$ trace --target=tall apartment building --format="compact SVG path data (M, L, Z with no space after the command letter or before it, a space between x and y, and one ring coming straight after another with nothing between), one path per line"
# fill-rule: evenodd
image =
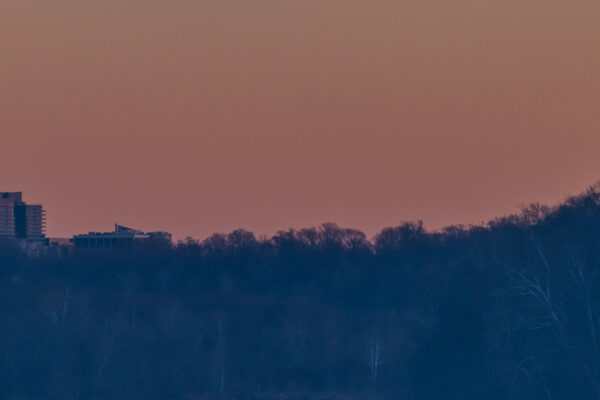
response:
M15 229L14 206L14 201L4 198L0 197L0 238L11 238L15 236Z
M28 204L22 201L22 192L0 192L0 238L12 238L39 241L45 240L45 211L42 205L36 204Z

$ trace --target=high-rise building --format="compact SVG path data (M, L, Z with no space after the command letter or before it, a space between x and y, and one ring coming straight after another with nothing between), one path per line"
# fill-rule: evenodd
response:
M34 205L23 202L21 192L0 192L0 238L8 238L25 239L35 241L41 241L45 240L45 211L42 205L38 204Z
M14 201L1 197L0 198L0 238L11 238L15 237Z
M41 205L22 204L18 206L19 213L16 212L16 230L17 238L20 238L34 240L40 240L44 239L45 225L45 211Z
M1 198L9 200L16 202L22 202L22 192L0 192L0 198Z

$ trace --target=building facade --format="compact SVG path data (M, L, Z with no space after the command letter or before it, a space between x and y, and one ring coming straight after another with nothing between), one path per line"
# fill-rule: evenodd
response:
M45 241L45 211L42 205L36 204L28 204L23 201L22 192L0 192L0 238L7 239L25 239L31 241Z
M145 233L141 231L116 224L114 232L90 232L86 234L75 235L71 241L75 249L109 249L130 248L149 244L164 243L171 243L171 234L164 232L155 232Z
M15 227L14 206L14 202L5 198L0 198L0 238L15 238Z

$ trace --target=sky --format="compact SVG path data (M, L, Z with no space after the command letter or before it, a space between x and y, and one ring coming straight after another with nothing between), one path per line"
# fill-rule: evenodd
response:
M115 222L145 230L168 230L178 238L203 238L215 232L228 232L239 227L269 235L281 229L308 227L328 221L363 230L368 236L406 220L423 220L429 230L457 223L476 223L513 212L528 202L556 203L600 180L600 0L360 0L1 0L0 5L0 191L23 191L26 201L43 203L47 211L47 235L62 237L84 232L111 230Z

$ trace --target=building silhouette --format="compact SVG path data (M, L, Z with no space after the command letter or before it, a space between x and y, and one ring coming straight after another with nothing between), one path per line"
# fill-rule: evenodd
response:
M145 233L142 231L116 224L114 232L90 232L86 234L75 235L71 241L75 249L91 249L130 248L141 245L161 243L171 243L171 234L164 232L153 232Z
M42 205L38 204L28 204L23 201L22 192L0 192L0 239L24 239L30 241L45 241L45 211Z
M48 246L56 249L79 248L101 249L106 248L129 248L148 245L170 245L172 238L170 233L159 231L146 233L142 231L116 224L113 232L92 232L76 235L71 238L46 238L45 231L45 210L41 204L29 204L23 201L22 192L0 192L0 240L17 240L21 246L28 251L37 251Z

